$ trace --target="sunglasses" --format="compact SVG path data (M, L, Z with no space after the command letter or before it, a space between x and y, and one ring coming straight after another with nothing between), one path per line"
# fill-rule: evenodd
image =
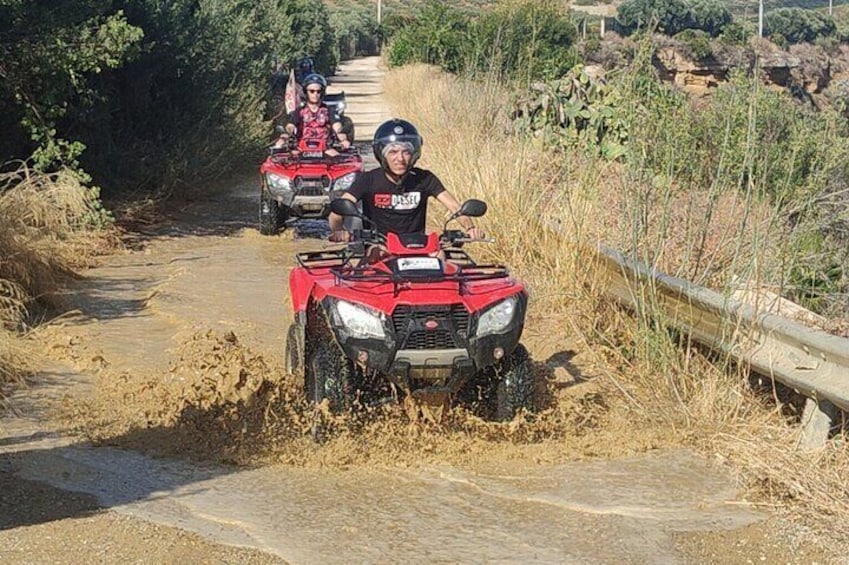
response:
M308 89L307 92L310 93L321 93L321 90L312 89Z

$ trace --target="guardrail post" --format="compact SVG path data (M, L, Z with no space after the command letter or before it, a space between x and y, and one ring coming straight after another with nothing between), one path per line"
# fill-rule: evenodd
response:
M817 400L814 398L808 398L802 416L802 435L799 442L799 448L804 451L808 451L820 449L824 446L828 438L831 427L835 422L839 414L837 408L830 402L826 400Z

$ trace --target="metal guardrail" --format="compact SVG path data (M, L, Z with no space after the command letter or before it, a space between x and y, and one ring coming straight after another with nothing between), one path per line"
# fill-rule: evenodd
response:
M650 304L653 315L661 315L667 324L690 335L693 340L728 355L757 372L783 384L808 397L803 420L803 432L799 447L809 449L824 445L831 428L841 416L840 411L849 413L849 340L807 327L781 316L760 312L749 304L730 299L718 293L657 271L614 250L599 247L598 258L607 279L606 294L615 300L638 311L642 311Z

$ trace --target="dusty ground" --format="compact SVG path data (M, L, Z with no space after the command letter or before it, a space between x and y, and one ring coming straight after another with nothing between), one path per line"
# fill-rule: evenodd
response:
M285 326L291 317L285 283L295 252L322 246L327 224L302 221L278 237L262 237L255 231L256 189L254 179L236 179L128 237L128 249L89 271L67 297L74 310L31 338L53 359L41 382L12 396L13 411L0 425L0 560L12 563L147 562L258 563L427 560L432 561L520 561L593 563L813 563L840 562L798 528L741 498L732 476L718 464L676 449L668 436L632 429L605 399L610 387L565 326L532 309L525 335L540 380L540 399L547 408L537 417L496 425L467 410L454 410L444 427L411 425L397 408L336 422L331 440L317 447L308 437L311 414L297 383L280 369ZM373 58L346 65L332 86L347 90L360 141L387 115L380 97L380 70Z

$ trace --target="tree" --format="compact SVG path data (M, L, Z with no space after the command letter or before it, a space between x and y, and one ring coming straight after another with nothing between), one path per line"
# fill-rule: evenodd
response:
M621 25L630 33L639 30L652 30L669 35L674 35L690 26L691 19L689 5L683 0L627 0L618 8L618 19Z
M473 29L469 45L470 49L468 58L477 69L489 71L492 64L503 75L529 82L542 79L557 79L567 73L578 61L573 48L579 34L569 14L559 2L548 0L518 0L501 4L493 10L482 15Z
M639 30L652 30L669 35L675 35L686 29L702 30L715 37L722 33L723 28L731 23L733 18L729 10L717 0L627 0L618 8L618 20L629 33Z
M733 19L730 11L722 4L717 0L691 0L689 5L690 13L690 28L705 31L713 37L719 36L723 31L727 25L731 23Z
M99 94L92 86L92 78L107 69L117 68L138 54L143 32L139 27L131 25L122 11L112 9L108 2L64 0L48 3L29 2L25 0L9 0L0 4L0 21L6 23L0 30L0 102L6 121L15 123L4 136L6 143L0 142L0 162L15 157L28 156L34 149L37 166L48 169L58 163L74 165L84 147L56 129L59 123L77 108L89 108L97 102ZM25 155L19 154L23 144Z
M820 12L798 8L782 8L768 13L766 17L766 32L769 37L782 36L789 44L812 42L819 37L826 37L832 35L836 32L836 23L830 16Z

